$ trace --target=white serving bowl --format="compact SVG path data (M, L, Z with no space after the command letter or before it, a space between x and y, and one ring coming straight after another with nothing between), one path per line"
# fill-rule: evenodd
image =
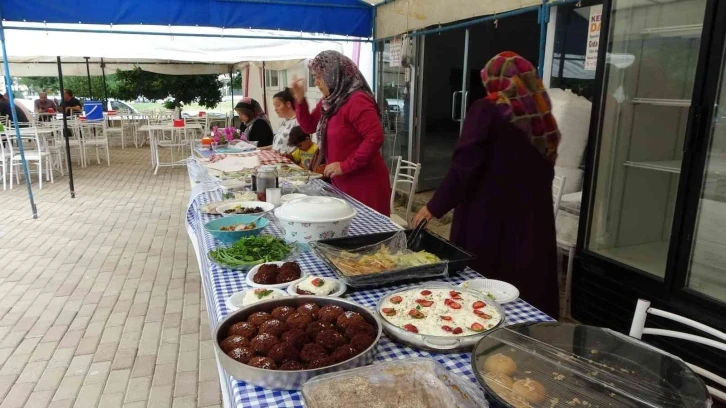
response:
M342 282L336 279L328 277L319 277L332 282L335 284L336 288L333 292L327 295L302 295L297 293L298 284L302 283L306 278L295 283L287 287L287 293L292 296L320 296L335 297L339 297L343 295L347 289L347 286ZM307 278L312 277L311 275Z
M305 279L309 275L301 268L301 275L299 279L290 282L279 284L265 285L256 283L252 280L257 273L262 265L269 264L274 264L278 266L278 267L282 266L285 262L269 262L258 265L254 267L247 273L246 278L246 284L254 288L277 289L285 290L289 286L296 283L300 282Z
M313 196L308 196L290 201L277 208L274 213L278 220L280 227L285 231L285 241L306 244L313 241L334 238L338 238L346 236L352 220L358 213L346 200L331 197Z
M479 292L490 298L500 304L505 304L517 300L520 294L518 289L513 285L503 281L488 279L472 279L463 282L459 285L460 287Z
M283 290L274 288L268 288L279 295L277 298L273 298L259 301L247 304L244 304L243 301L248 292L253 291L260 288L253 288L234 293L228 298L225 303L230 313L238 310L249 305L280 298L289 296L287 292Z
M244 214L247 215L260 215L269 212L273 210L275 206L270 203L258 201L234 201L236 202L227 203L223 205L218 206L216 210L220 215L226 216L241 215L235 213L225 214L225 211L234 208L238 206L249 208L253 208L258 207L264 210L261 212Z
M307 197L307 195L305 194L297 193L293 193L291 194L287 194L282 196L281 199L281 203L286 203L296 199Z

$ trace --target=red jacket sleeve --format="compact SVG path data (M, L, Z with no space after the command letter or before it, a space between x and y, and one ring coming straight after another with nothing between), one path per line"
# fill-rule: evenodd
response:
M298 124L304 132L311 135L316 132L318 123L321 117L321 101L316 105L312 112L309 109L306 99L304 99L303 102L296 104L296 116Z
M460 138L455 149L450 167L444 179L427 205L427 207L434 217L439 218L453 209L465 199L466 195L473 188L472 183L476 182L484 164L483 159L486 155L486 151L490 138L490 130L496 107L490 101L480 100L475 103L467 114Z
M343 108L343 113L347 121L363 139L361 143L352 155L347 159L341 163L341 169L345 175L350 173L366 165L372 157L379 153L384 141L384 134L381 122L376 107L375 101L367 95L361 92L358 92L353 94Z

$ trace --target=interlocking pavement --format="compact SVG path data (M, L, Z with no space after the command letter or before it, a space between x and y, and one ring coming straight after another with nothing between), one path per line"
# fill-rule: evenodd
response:
M132 148L111 150L111 166L91 164L86 168L74 167L76 198L71 200L68 191L68 177L56 175L55 184L45 183L39 191L36 177L32 176L39 218L33 220L23 181L12 190L0 191L0 402L0 408L23 407L135 407L216 407L221 405L220 390L197 263L184 227L190 185L185 168L164 168L154 177L148 148Z

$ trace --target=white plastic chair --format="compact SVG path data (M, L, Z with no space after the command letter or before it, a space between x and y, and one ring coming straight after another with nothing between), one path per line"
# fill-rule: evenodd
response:
M568 255L568 259L566 276L565 295L565 314L568 318L570 314L571 293L572 275L576 245L576 242L566 242L562 240L558 240L557 243L559 251L558 252L558 270L561 270L562 260L562 251L566 251ZM565 176L555 176L553 180L552 191L553 205L554 215L556 220L558 213L567 179Z
M188 133L198 134L201 137L202 134L206 132L210 129L209 122L209 116L205 116L201 117L190 117L185 119L186 126L193 125L199 125L202 129L193 128L193 130L188 130Z
M46 180L54 183L52 154L48 151L44 138L39 135L36 127L31 126L27 123L19 123L20 132L23 141L28 140L32 143L26 146L23 142L25 160L29 167L34 163L37 171L39 183L39 189L42 189L43 176L45 175ZM12 164L15 168L16 183L19 183L20 167L22 164L22 156L16 152L12 157ZM8 128L8 133L14 134L16 128ZM11 177L10 188L12 189L13 185L13 181Z
M116 113L111 115L107 115L106 120L107 124L107 137L110 139L115 136L119 137L121 141L121 148L125 150L125 136L130 127L130 112L124 109L116 110ZM115 126L111 126L110 123L114 123Z
M566 176L555 176L553 181L552 190L553 204L555 218L557 216L566 182Z
M0 166L2 173L1 173L3 185L3 190L7 190L7 183L9 180L12 187L13 170L12 159L14 155L13 150L13 146L10 134L3 133L2 140L0 140Z
M80 121L79 125L83 139L84 159L86 155L85 151L89 148L95 148L97 160L97 164L101 164L99 149L104 149L105 151L107 166L110 166L110 161L109 144L107 130L108 125L106 120L98 120L94 121Z
M188 157L184 154L184 150L191 145L190 144L187 138L187 129L182 127L178 128L171 128L169 132L163 131L159 132L161 137L154 136L152 144L153 142L155 169L154 174L156 176L160 167L173 167L177 165L183 165L187 164L182 160ZM161 149L168 149L170 158L170 162L162 162L160 154ZM180 160L174 160L174 150L181 151Z
M392 158L394 165L394 172L393 179L391 183L392 188L392 192L390 201L391 213L390 219L396 224L404 228L408 227L409 221L409 217L414 200L421 168L421 164L415 163L409 161L403 160L401 156L396 156ZM409 195L404 219L394 213L394 205L395 197L397 190ZM409 185L407 190L399 189L399 184Z
M640 340L644 334L674 338L693 342L719 349L720 350L726 352L726 342L721 342L705 337L682 332L670 330L650 328L646 328L645 324L648 314L658 316L690 327L719 339L726 341L726 333L717 330L688 318L658 309L650 307L651 302L639 298L633 318L629 335ZM726 388L726 379L695 365L685 362L694 372ZM709 393L714 397L722 401L726 401L726 393L711 386L707 386Z

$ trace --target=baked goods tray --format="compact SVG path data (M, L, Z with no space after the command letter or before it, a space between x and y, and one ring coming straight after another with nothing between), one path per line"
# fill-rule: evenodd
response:
M396 231L322 240L310 243L311 248L320 259L334 271L338 278L352 288L380 287L396 282L426 279L449 276L449 272L459 272L466 268L469 262L476 258L469 253L430 231L421 231L420 238L414 247L408 249L415 251L425 251L438 257L442 261L437 263L388 270L376 273L357 275L348 275L339 269L329 254L329 250L323 250L324 247L333 247L342 251L352 251L381 244L401 231ZM413 230L405 230L406 237L410 236Z

